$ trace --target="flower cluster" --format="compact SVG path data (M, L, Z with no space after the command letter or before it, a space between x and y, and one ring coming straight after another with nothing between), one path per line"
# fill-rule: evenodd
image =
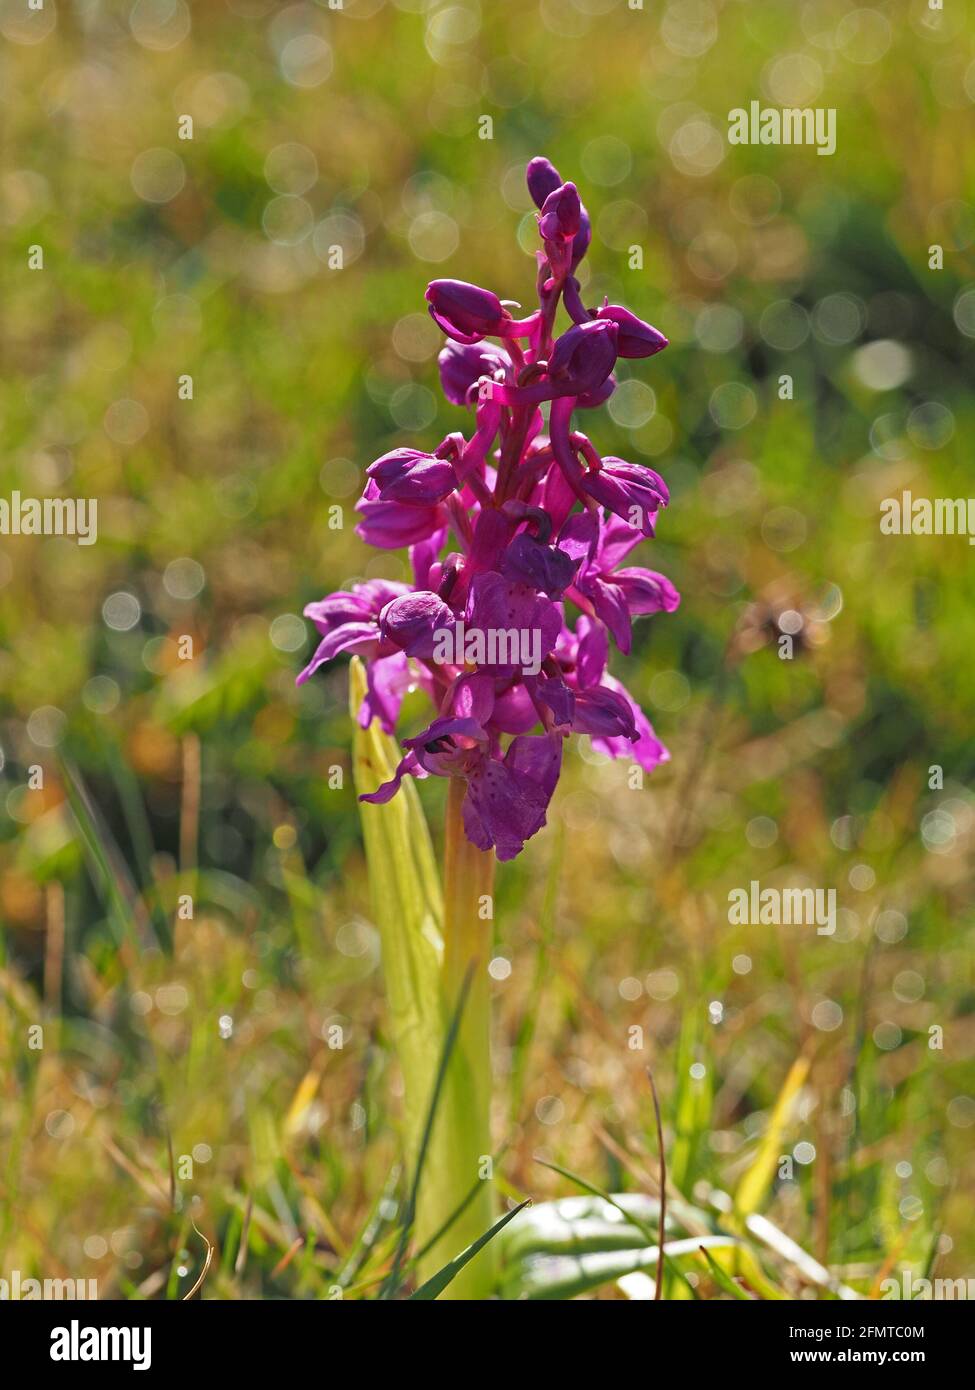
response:
M463 828L474 845L510 860L541 827L560 772L563 745L570 732L586 733L604 755L629 757L649 771L668 756L638 704L607 669L610 636L624 654L630 650L632 617L677 608L679 594L664 575L624 563L640 540L653 536L658 511L669 502L667 488L657 472L615 457L602 457L572 417L610 398L617 358L646 358L668 346L665 336L619 305L585 309L575 272L590 243L590 221L574 184L564 183L548 159L534 158L527 167L528 188L538 209L537 310L520 319L493 292L459 280L435 280L425 291L431 315L448 338L438 360L442 387L449 402L473 410L474 430L450 433L431 453L400 446L368 466L357 531L368 544L384 549L409 548L414 585L372 579L305 608L323 638L299 684L342 651L360 655L366 662L367 692L359 716L363 728L374 718L393 733L405 692L418 684L431 696L437 715L423 732L402 741L406 752L393 779L361 799L384 803L396 793L404 775L464 778ZM560 300L573 323L556 338L553 329Z

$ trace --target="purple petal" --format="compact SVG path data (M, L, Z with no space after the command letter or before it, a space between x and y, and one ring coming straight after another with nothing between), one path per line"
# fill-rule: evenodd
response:
M631 613L636 614L648 614L661 611L674 612L680 604L680 595L670 580L660 573L637 567L616 570L610 578L613 585L621 589Z
M577 684L580 690L600 685L607 666L609 650L606 629L601 623L594 622L583 616L578 620L577 629L579 640L576 656Z
M629 704L638 736L636 742L623 738L592 737L592 746L594 750L612 758L626 757L640 765L646 772L651 772L660 764L669 760L669 752L656 736L651 724L639 705L622 684L613 677L606 676L605 685L623 697Z
M578 692L576 698L573 731L607 739L622 738L635 742L638 736L633 714L629 703L620 693L604 686Z
M591 575L580 588L592 604L595 614L610 631L619 650L624 654L628 654L632 644L632 626L629 607L623 590L599 575Z
M453 683L445 698L444 707L454 717L471 719L479 726L484 727L492 717L495 705L494 678L486 673L476 672L468 672L458 677Z
M382 784L375 792L367 794L361 794L358 800L375 804L383 804L391 800L399 789L403 776L408 775L421 779L429 775L420 764L414 751L410 750L404 756L398 765L392 779Z
M610 513L602 522L596 562L599 568L604 571L613 570L641 541L642 535L625 521Z
M546 735L523 736L513 739L505 758L506 764L514 770L531 778L541 788L547 804L555 790L560 774L564 741L560 735Z
M499 861L512 860L523 848L525 842L545 824L546 811L559 774L562 739L558 736L522 736L513 740L503 763L493 758L485 758L468 779L468 791L463 804L464 829L471 842L485 851L494 846Z
M591 320L586 323L572 326L556 341L548 363L548 374L553 383L560 383L560 389L570 385L572 393L577 395L594 391L601 386L612 371L616 360L616 325L606 322Z
M562 677L560 676L538 680L536 687L537 696L553 713L555 726L567 728L573 724L575 696Z
M467 628L495 634L515 632L529 634L539 659L543 660L552 651L562 627L562 611L550 600L523 585L511 583L494 571L476 575L472 580L465 619ZM505 671L517 669L517 664L504 666Z
M559 599L573 580L578 563L566 551L564 547L557 549L534 540L529 534L522 532L513 538L502 559L501 574L511 582L526 585L541 591L553 599Z
M421 591L396 598L382 610L379 621L381 634L409 656L426 659L432 658L437 640L436 634L445 629L453 629L457 620L451 609L433 592Z
M539 231L543 239L547 241L573 239L579 230L581 222L581 204L576 186L569 182L553 190L548 194L542 207L539 222Z
M362 519L354 530L368 544L381 549L398 549L427 540L446 523L447 513L442 505L428 507L407 505L398 502L379 500L375 483L371 479L365 493L354 509L360 513Z
M304 668L296 679L296 685L302 685L324 664L330 661L342 651L360 655L371 655L378 646L379 633L375 621L360 623L344 623L324 637L308 665Z
M414 450L405 449L393 451L371 465L367 471L378 487L380 501L385 502L397 502L413 507L428 507L440 502L457 488L457 478L452 464L447 460L420 453Z
M655 354L668 346L668 339L655 328L621 306L607 305L597 310L597 318L602 321L612 321L618 325L618 351L620 356L626 358L645 358Z
M562 181L558 172L547 158L537 155L528 164L526 170L526 181L530 195L538 208L542 208L547 197L562 185Z
M313 621L323 636L341 623L358 621L377 616L384 605L396 596L409 592L408 585L386 580L370 580L354 586L352 591L337 591L320 600L308 604L304 609L304 615Z
M385 733L393 734L403 700L412 678L407 657L402 651L366 663L367 690L359 710L358 721L361 727L367 728L374 717Z
M600 533L599 520L594 512L586 510L570 516L561 529L558 540L559 549L562 550L581 566L582 574L591 565L596 551ZM557 473L561 476L561 470L552 470Z
M539 722L538 713L524 684L520 682L512 685L500 695L496 697L490 723L491 729L500 733L521 734L526 733Z
M499 299L491 292L467 282L450 279L441 279L429 283L425 296L429 304L431 315L445 333L464 344L476 343L481 337L496 333L504 311Z
M656 514L660 507L666 505L669 495L662 479L652 470L614 458L605 458L599 472L587 472L581 482L585 492L648 537L653 537Z
M439 354L438 364L443 393L451 403L461 406L471 405L471 390L484 375L496 380L503 380L511 366L510 358L503 349L488 343L462 344L450 339Z

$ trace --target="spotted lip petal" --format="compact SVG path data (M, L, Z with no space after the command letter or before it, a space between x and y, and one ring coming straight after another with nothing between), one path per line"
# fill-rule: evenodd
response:
M526 841L545 825L547 811L560 771L563 739L556 735L524 735L514 738L503 760L485 758L470 775L462 810L465 831L469 839L481 850L493 849L501 862L515 858L522 850Z

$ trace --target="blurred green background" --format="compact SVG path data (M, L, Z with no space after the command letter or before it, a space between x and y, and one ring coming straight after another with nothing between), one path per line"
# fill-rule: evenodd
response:
M540 1197L573 1189L533 1159L538 1152L612 1190L645 1188L657 1161L645 1067L660 1089L672 1180L689 1199L734 1189L797 1055L812 1061L764 1208L781 1228L863 1293L888 1269L973 1274L975 740L972 733L973 554L964 537L881 536L882 498L969 496L975 308L972 4L685 0L526 0L525 4L372 0L281 5L249 0L2 3L1 494L97 498L99 539L0 537L0 1271L96 1278L103 1296L185 1294L203 1265L190 1217L218 1248L205 1297L326 1297L396 1159L397 1086L351 781L345 664L295 691L309 645L302 604L359 577L404 577L401 556L367 550L351 529L365 465L399 440L430 446L468 421L438 394L439 334L423 310L426 281L450 274L529 302L536 228L522 178L526 159L543 152L578 186L594 220L585 303L609 295L659 326L672 346L652 363L623 363L619 391L586 425L600 450L653 465L673 492L656 539L636 554L682 589L680 611L638 624L634 654L613 667L646 706L673 756L638 796L625 793L625 771L574 746L547 828L499 878L496 932L496 1114L503 1192ZM836 888L838 929L729 926L727 892L756 880ZM750 103L836 108L837 150L727 144L727 112ZM420 788L436 835L444 786L433 778ZM792 1297L806 1285L782 1262L772 1273ZM778 656L781 627L797 633L793 659ZM699 1264L691 1283L717 1295Z

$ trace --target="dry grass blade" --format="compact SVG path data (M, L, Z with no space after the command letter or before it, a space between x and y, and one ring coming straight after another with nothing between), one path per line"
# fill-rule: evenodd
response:
M193 1229L207 1247L203 1267L197 1279L193 1285L183 1297L182 1301L190 1301L202 1286L207 1276L214 1257L215 1247L193 1222Z
M290 1264L297 1253L305 1244L305 1238L301 1236L297 1236L293 1241L287 1250L271 1271L271 1277L275 1278L281 1274Z

